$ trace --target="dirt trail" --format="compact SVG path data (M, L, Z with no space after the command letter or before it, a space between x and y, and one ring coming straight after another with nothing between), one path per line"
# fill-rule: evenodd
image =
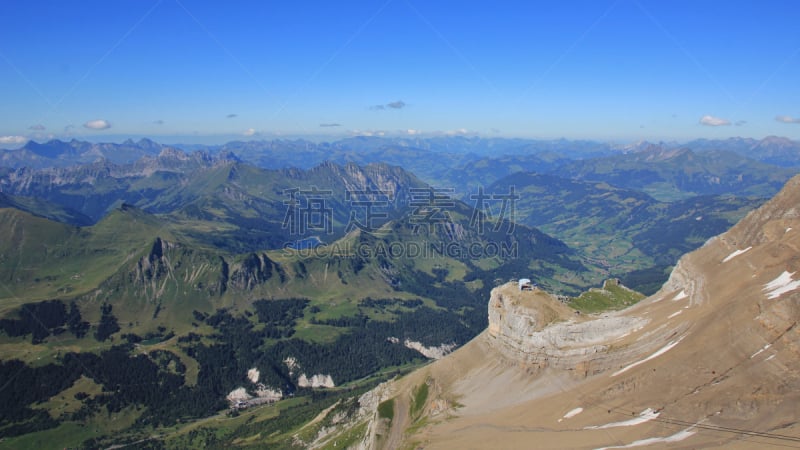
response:
M409 416L408 418L409 404L407 396L400 394L394 400L394 416L389 433L384 448L389 449L398 449L403 442L405 431L408 426Z

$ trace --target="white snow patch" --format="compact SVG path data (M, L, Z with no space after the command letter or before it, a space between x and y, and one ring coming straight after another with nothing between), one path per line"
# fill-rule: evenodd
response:
M248 370L247 375L248 379L253 383L258 383L259 377L260 377L260 373L258 369L256 368L252 368Z
M763 290L774 290L784 286L792 281L791 277L795 274L787 272L789 271L785 271L775 279L764 286Z
M788 227L785 232L787 233L792 230L792 227Z
M748 251L753 247L751 246L748 247L742 250L737 250L733 252L725 258L723 259L722 263L728 262L729 261L737 256L742 254Z
M674 313L670 314L668 317L668 319L670 319L679 315L683 312L683 310L679 310Z
M573 417L583 412L583 408L582 407L578 407L573 409L566 413L563 417L564 419L568 419Z
M307 387L318 388L320 387L331 388L335 387L334 381L330 375L316 374L309 378L305 374L301 374L298 380L298 385L301 387Z
M768 361L773 359L774 357L775 359L776 354L772 354L772 355L765 359L765 361Z
M387 342L388 341L393 344L397 344L400 342L399 338L391 336L387 338Z
M752 359L753 358L764 351L770 348L771 346L771 344L767 344L764 346L752 355L751 356L750 358Z
M447 344L442 344L437 347L425 347L422 343L405 339L404 344L406 347L417 351L427 358L432 359L440 359L452 351L457 346L455 343Z
M785 271L772 281L764 285L763 291L767 291L766 294L769 299L775 299L783 294L794 290L800 288L800 280L792 280L792 277L796 272L790 273Z
M650 360L651 360L665 353L678 344L686 336L683 336L678 339L670 342L666 345L646 358L642 360L633 363L613 373L611 376L614 377Z
M687 298L688 296L685 291L686 290L682 290L671 300L674 301L678 301Z
M688 438L697 433L691 427L670 436L659 438L649 438L635 441L629 444L621 446L614 446L597 448L596 450L618 449L652 445L659 443L666 443L679 442Z
M628 426L633 426L641 424L657 418L661 414L651 408L647 408L640 413L637 417L625 421L615 422L607 424L600 426L593 426L585 427L585 429L603 429Z

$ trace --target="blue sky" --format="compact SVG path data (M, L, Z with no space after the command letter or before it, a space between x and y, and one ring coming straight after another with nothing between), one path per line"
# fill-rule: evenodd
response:
M0 147L11 147L25 140L70 137L109 141L137 135L167 142L204 142L296 136L343 137L355 134L476 134L482 136L616 140L682 140L707 138L784 136L800 140L800 6L799 2L598 0L584 2L387 0L336 2L203 2L190 0L76 1L5 0L0 7L0 96Z

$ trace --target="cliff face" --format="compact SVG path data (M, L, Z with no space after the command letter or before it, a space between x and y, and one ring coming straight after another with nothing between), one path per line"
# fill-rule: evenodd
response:
M141 255L137 260L127 263L120 271L104 281L100 288L93 295L100 295L107 291L127 292L131 298L148 301L155 304L165 300L169 303L187 300L195 301L217 298L226 294L253 296L260 295L266 284L272 282L274 286L284 283L287 279L287 275L283 267L269 258L265 253L244 255L241 259L231 258L227 260L219 254L156 237L149 251Z
M549 294L541 290L519 291L512 282L492 290L488 308L489 324L487 331L489 345L500 354L511 360L541 369L549 367L572 370L579 369L574 373L587 375L590 366L594 372L605 369L625 355L609 354L610 343L629 334L637 328L641 328L649 321L645 318L625 316L614 312L591 318L583 317L559 302ZM635 345L627 348L625 353L638 351Z
M241 291L249 291L266 282L273 276L273 272L277 272L283 281L285 275L280 266L275 263L265 254L259 254L251 253L246 256L239 265L233 268L227 288L228 287Z

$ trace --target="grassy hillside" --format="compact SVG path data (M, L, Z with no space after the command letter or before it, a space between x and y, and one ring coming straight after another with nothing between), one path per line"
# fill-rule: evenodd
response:
M168 233L156 219L133 208L123 207L92 227L79 228L47 220L13 208L0 209L0 228L7 238L2 241L2 252L4 263L0 265L0 276L4 281L4 288L0 295L4 308L15 305L21 301L58 297L72 297L83 294L96 287L136 256L152 238L160 233Z
M14 208L25 211L37 216L64 223L80 226L86 226L92 223L91 218L75 211L41 199L33 197L20 197L10 195L0 192L0 208Z
M748 196L769 197L775 194L796 171L756 161L730 151L716 150L697 152L687 149L666 149L656 146L646 150L592 159L570 162L560 167L559 172L564 176L586 181L603 182L622 187L640 190L658 199L668 201L700 195L721 194L735 194Z
M591 263L606 269L608 274L621 277L638 270L652 269L660 275L662 282L666 279L662 268L674 264L681 255L698 247L709 238L726 230L748 212L762 203L763 199L728 196L701 196L673 202L659 201L640 191L612 186L604 182L587 182L534 173L519 173L505 178L487 188L487 192L508 192L512 187L519 196L515 213L516 220L527 225L538 227L581 252Z
M616 310L626 308L646 297L642 294L630 289L621 284L618 279L611 279L605 281L602 288L593 288L576 297L570 299L569 304L572 308L585 313L591 313L609 310Z
M404 216L390 220L376 230L355 230L326 246L232 253L194 238L169 216L155 216L125 204L91 227L79 228L43 219L15 209L0 209L0 229L13 239L4 241L2 275L8 287L2 295L3 314L0 320L0 371L14 381L0 396L11 407L0 418L0 431L11 438L10 445L39 442L46 446L81 426L92 426L95 433L77 433L75 439L91 446L135 439L216 415L227 408L226 395L241 386L253 394L258 387L246 377L251 368L260 371L260 382L283 395L305 399L302 408L266 426L301 426L305 417L332 403L318 401L319 393L300 384L301 374L330 376L337 386L379 379L382 373L423 363L426 358L403 343L410 340L424 346L463 345L486 327L485 302L490 288L509 277L533 276L544 286L576 293L596 277L565 244L532 228L487 220L483 231L471 223L472 209L458 201L446 207L446 221L432 221L429 206L406 207ZM47 390L29 384L45 376L62 380ZM28 390L31 394L22 400L9 394ZM29 377L13 378L21 371L31 371Z

